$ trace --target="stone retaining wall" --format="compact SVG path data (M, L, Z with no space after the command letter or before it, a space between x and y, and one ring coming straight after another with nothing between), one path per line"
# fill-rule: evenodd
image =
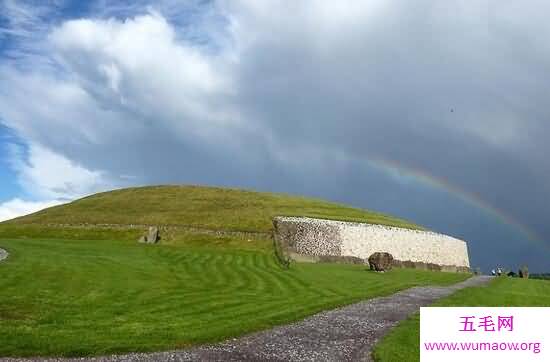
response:
M373 252L388 252L392 254L398 265L434 265L441 266L440 270L450 270L463 271L469 269L469 260L466 242L449 236L432 232L369 224L296 217L275 217L274 222L276 239L290 256L297 256L301 255L318 260L328 257L354 258L367 259Z

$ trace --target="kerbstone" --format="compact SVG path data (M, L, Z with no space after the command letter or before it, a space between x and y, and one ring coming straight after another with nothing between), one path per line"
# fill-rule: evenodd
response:
M390 253L384 252L375 252L368 258L368 262L371 270L380 271L386 271L392 269L393 257Z

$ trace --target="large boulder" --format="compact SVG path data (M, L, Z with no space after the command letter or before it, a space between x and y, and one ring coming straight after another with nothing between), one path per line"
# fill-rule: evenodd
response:
M394 258L390 253L384 252L374 252L368 259L369 265L371 270L380 271L386 271L391 269L393 262Z

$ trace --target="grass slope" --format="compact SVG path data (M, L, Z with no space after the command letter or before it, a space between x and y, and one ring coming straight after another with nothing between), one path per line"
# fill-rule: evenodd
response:
M68 204L47 209L34 214L16 219L6 224L11 225L40 224L109 224L180 225L217 230L257 232L269 232L272 228L272 218L277 215L296 216L304 216L351 221L364 222L416 229L420 227L406 221L383 214L316 199L279 194L210 187L188 186L153 186L151 187L132 188L102 193L81 199Z
M384 274L367 271L364 266L329 264L296 264L289 270L282 270L275 261L271 251L252 251L216 247L215 237L195 241L188 240L185 247L164 245L146 246L134 242L9 239L0 240L0 246L10 251L10 257L0 264L0 356L14 356L61 355L65 356L98 355L121 352L161 350L184 347L196 343L215 341L302 318L318 311L393 292L416 285L456 283L469 275L398 269Z
M436 302L433 306L465 306L470 307L483 306L506 307L531 307L535 306L550 307L550 281L500 277L493 280L489 286L468 288L459 291L448 297ZM374 357L376 361L385 362L391 362L395 361L410 362L419 361L419 355L420 347L419 342L420 336L419 332L420 326L419 313L401 323L386 336L375 348Z

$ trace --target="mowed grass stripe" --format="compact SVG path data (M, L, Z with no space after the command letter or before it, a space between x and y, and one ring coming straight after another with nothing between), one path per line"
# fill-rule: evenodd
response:
M324 264L294 264L290 270L284 270L276 262L272 253L203 247L146 246L135 243L115 241L19 240L0 240L0 245L11 253L10 258L0 264L0 337L0 356L75 356L169 349L199 343L212 342L298 319L322 310L381 295L419 284L448 284L463 280L467 275L404 270L380 274L367 271L365 266Z

